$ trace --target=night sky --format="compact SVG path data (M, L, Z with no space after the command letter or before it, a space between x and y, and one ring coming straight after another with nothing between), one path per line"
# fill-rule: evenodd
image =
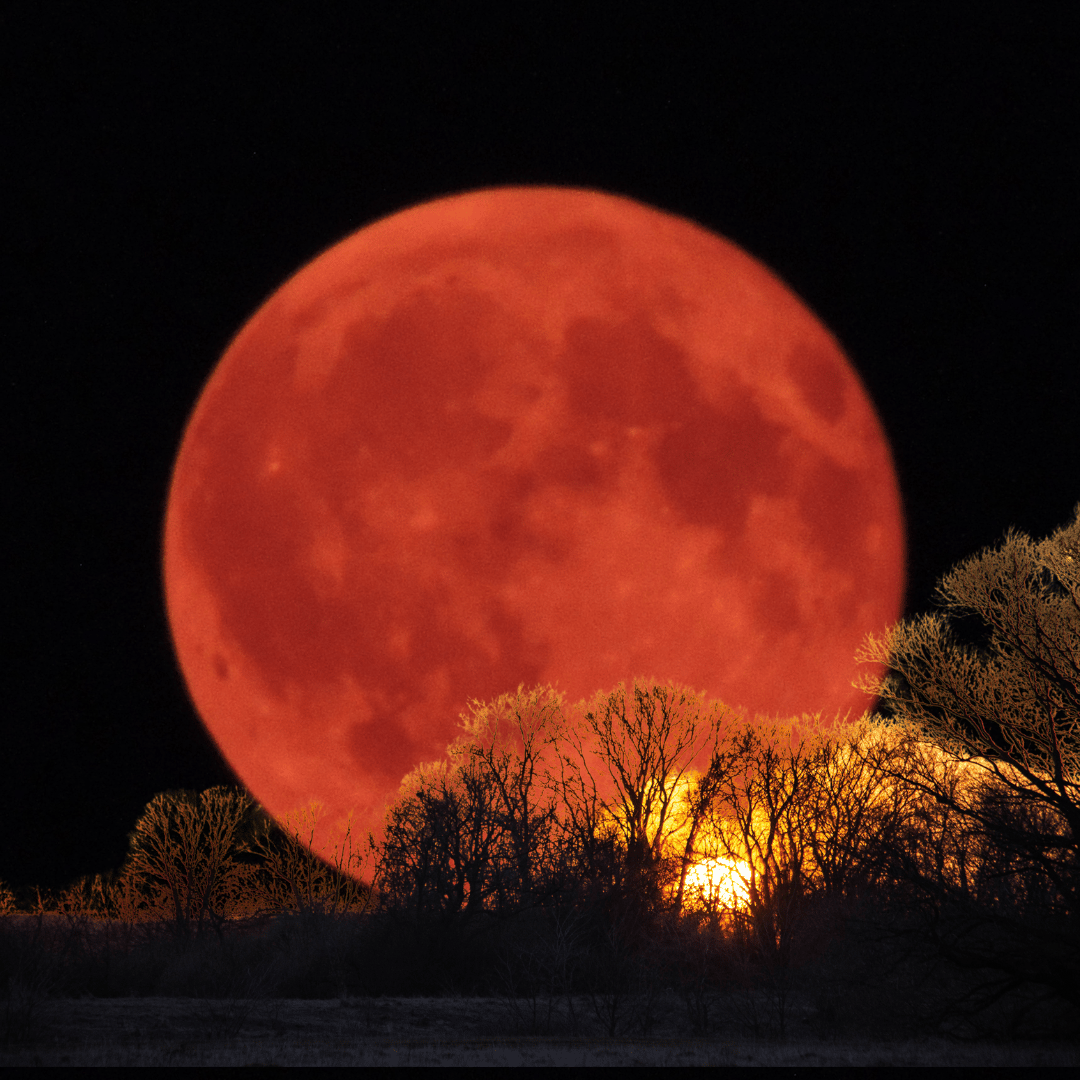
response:
M811 6L661 19L657 5L616 5L587 21L549 5L490 5L490 18L461 21L458 5L355 5L368 14L342 19L290 5L267 5L257 24L221 13L198 20L186 7L11 3L0 14L4 279L2 337L6 668L0 881L54 886L122 861L128 829L156 791L228 782L232 776L194 715L171 651L160 582L160 535L172 460L201 387L233 335L275 286L325 248L371 220L435 196L499 184L556 184L606 189L688 217L732 239L787 280L838 337L864 379L893 446L908 520L909 614L926 608L939 575L1013 526L1040 537L1069 519L1080 496L1080 213L1080 102L1075 79L1076 35L1042 15L979 13L979 21L917 20L902 4L843 23Z

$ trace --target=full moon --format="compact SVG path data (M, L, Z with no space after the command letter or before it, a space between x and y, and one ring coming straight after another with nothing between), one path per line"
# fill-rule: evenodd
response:
M164 580L169 620L180 664L195 706L231 766L261 804L277 817L318 800L327 817L377 829L406 772L442 756L469 701L550 681L574 701L638 675L679 682L753 714L862 713L870 699L853 688L856 652L867 632L882 630L898 618L904 579L903 520L890 450L868 395L833 336L779 279L739 247L693 223L621 197L586 190L520 187L479 191L431 201L370 224L326 251L279 288L240 331L213 372L190 419L174 467L164 529Z

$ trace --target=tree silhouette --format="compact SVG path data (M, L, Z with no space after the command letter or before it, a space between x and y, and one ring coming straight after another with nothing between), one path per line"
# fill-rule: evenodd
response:
M1072 522L1038 543L1014 530L1000 544L961 563L941 580L936 597L941 610L900 624L884 638L872 639L859 658L883 664L885 677L869 681L866 688L880 695L883 710L907 731L906 755L892 766L894 778L925 796L921 817L913 817L905 843L897 848L897 861L905 877L931 905L935 939L945 954L962 965L997 971L1003 985L1039 984L1054 994L1080 1005L1080 646L1080 506Z
M475 759L454 763L440 762L415 769L403 783L401 797L388 811L376 883L388 906L421 918L436 915L446 921L461 913L472 916L491 904L498 893L499 870L505 859L505 827L497 808L496 795Z
M695 760L715 747L727 712L718 702L710 705L687 687L636 678L629 688L622 682L611 692L600 692L584 704L578 724L569 727L567 741L572 753L563 752L562 795L578 834L587 841L586 830L602 841L617 838L623 859L620 886L632 903L658 906L672 837L686 827L685 814L701 810L701 802L680 797ZM677 863L677 879L684 882L688 855L686 851Z
M448 749L446 761L414 770L388 815L377 882L390 907L416 912L472 912L482 908L517 909L556 895L623 896L656 906L673 835L686 824L687 802L677 796L696 755L709 752L718 737L724 709L708 705L684 687L637 681L628 699L624 684L564 714L560 695L550 687L516 691L487 704L474 702L462 722L462 734Z
M255 804L246 793L223 785L200 793L176 791L157 794L148 804L130 836L130 853L122 875L142 888L148 915L171 919L180 932L200 929L207 921L216 925L246 904L252 891L250 879L254 869L237 858L244 847L243 827L253 814Z
M887 731L866 721L826 728L816 716L796 722L732 722L714 751L710 768L695 786L704 809L694 850L695 860L728 872L698 887L695 906L721 914L734 935L745 963L744 976L764 980L773 1022L782 1034L786 1023L787 1003L796 969L823 950L842 922L843 913L881 881L882 850L895 839L909 807L896 797L896 785L879 767L893 741Z
M492 808L501 825L504 862L499 871L497 887L499 906L529 906L538 892L542 895L553 890L557 873L556 796L551 783L554 750L566 734L561 695L550 686L527 690L520 685L515 693L503 694L491 703L473 702L462 720L463 734L449 749L451 760L486 783L493 797Z
M388 812L376 882L387 906L421 916L437 913L444 918L491 909L502 910L528 907L539 894L551 893L560 864L550 766L563 729L560 695L549 686L528 690L521 687L514 693L505 694L489 703L473 702L461 722L462 734L448 746L446 760L418 767L404 780L401 796Z

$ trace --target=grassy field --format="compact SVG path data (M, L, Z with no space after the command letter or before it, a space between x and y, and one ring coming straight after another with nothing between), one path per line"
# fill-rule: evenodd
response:
M1019 999L1002 1012L956 1012L972 987L938 967L886 966L870 940L841 941L794 972L788 982L771 987L764 973L701 967L709 957L658 943L642 957L590 957L580 948L563 959L580 965L576 983L562 977L542 926L499 922L439 935L383 917L282 916L236 923L199 935L179 935L175 927L48 914L0 918L0 1066L281 1065L471 1065L1058 1066L1080 1066L1080 1041L1055 1041L1077 1030L1070 1014L1041 999Z
M675 1033L671 1019L660 1023L654 1039L620 1039L510 1036L514 1020L504 1000L495 998L346 998L332 1000L242 999L143 998L52 1000L41 1010L32 1040L0 1050L0 1066L196 1066L201 1065L352 1066L588 1066L681 1065L688 1066L1019 1066L1074 1067L1080 1065L1080 1045L962 1043L937 1039L922 1041L830 1041L793 1038L782 1042L689 1038Z

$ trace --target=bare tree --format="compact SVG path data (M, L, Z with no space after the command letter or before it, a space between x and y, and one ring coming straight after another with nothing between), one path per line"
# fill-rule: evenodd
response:
M688 802L679 798L695 756L708 751L718 736L724 711L682 687L637 681L628 702L624 685L580 705L569 720L564 713L561 696L550 687L518 690L487 703L474 702L462 720L462 735L449 746L445 762L414 772L388 817L380 871L380 886L394 905L419 912L435 908L445 912L483 907L518 908L567 890L601 895L620 888L640 896L656 891L672 835L685 824ZM682 858L683 875L690 850Z
M923 828L910 831L901 869L920 894L933 901L939 945L960 965L996 970L1008 984L1036 983L1080 1005L1080 608L1080 506L1072 522L1038 543L1014 531L999 545L961 563L940 581L937 611L900 624L883 638L871 639L859 658L884 665L885 677L868 681L867 688L880 695L883 710L909 730L911 742L929 741L935 753L912 750L896 779L926 796ZM951 914L948 933L941 932L945 909Z
M890 770L897 767L897 737L883 725L863 720L849 725L825 726L818 717L803 717L799 722L735 723L715 750L710 768L698 784L699 800L706 807L694 847L694 860L728 872L711 881L711 896L698 898L729 927L747 964L743 976L751 983L764 981L772 1021L782 1033L786 1022L787 1004L796 969L823 951L841 929L850 903L881 884L886 873L883 853L901 837L915 797L902 798Z
M505 694L489 703L473 702L462 720L463 735L450 746L450 760L467 775L474 775L491 790L493 808L503 835L497 852L511 854L511 859L498 867L496 889L499 906L529 907L538 889L542 893L555 888L554 878L558 861L555 795L548 780L553 763L554 750L563 736L564 726L561 695L550 686L529 689L519 686L516 692Z
M573 753L563 755L563 793L571 818L576 820L579 833L586 827L595 835L603 835L605 820L619 840L625 859L623 883L631 895L655 903L659 896L660 874L674 833L684 824L680 817L688 805L679 795L697 757L716 745L727 713L719 703L707 704L699 695L684 687L636 678L629 690L623 682L611 692L601 692L582 705L580 722L569 730L568 740ZM680 874L685 877L687 855L680 860Z
M1074 522L1038 544L1017 531L1009 533L1002 544L965 561L944 577L937 590L941 610L901 624L885 637L871 640L859 658L883 664L886 677L867 684L893 715L913 723L940 747L976 763L1005 788L1048 804L1062 817L1075 837L1080 833L1080 506Z
M278 912L318 913L331 914L349 911L364 911L370 904L370 889L360 881L364 868L362 853L354 846L351 819L338 833L332 850L317 854L315 848L316 829L322 809L317 803L275 821L264 812L257 816L257 825L244 848L258 859L259 872L252 883L253 903L257 908Z
M237 858L243 847L242 826L255 807L247 793L221 785L198 794L184 791L160 793L148 804L130 836L130 853L122 877L138 882L145 891L148 914L171 918L177 928L185 932L211 922L217 926L246 902L253 868Z
M889 885L886 856L900 846L906 823L922 804L920 796L910 786L898 783L895 777L909 768L911 761L906 735L900 730L865 717L858 721L829 728L818 726L807 731L807 835L813 862L813 879L817 889L832 898L851 900L868 891L872 894Z
M746 885L745 901L735 906L732 916L737 933L768 984L779 1032L783 1035L793 959L793 945L808 894L813 890L812 807L813 774L806 748L789 729L745 724L716 752L711 770L719 789L713 801L710 832L722 856L736 865Z
M377 887L390 907L422 917L438 915L447 920L460 913L473 914L489 906L498 891L500 866L505 858L506 831L495 804L496 797L485 773L468 757L456 763L441 762L415 769L403 784L403 796L389 809L377 876Z

